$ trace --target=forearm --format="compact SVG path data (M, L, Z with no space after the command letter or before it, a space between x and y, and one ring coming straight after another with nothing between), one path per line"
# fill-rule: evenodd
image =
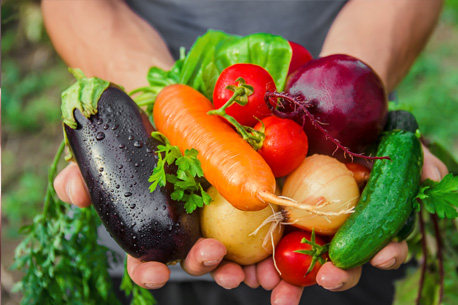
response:
M169 69L173 64L173 59L160 35L148 24L134 13L123 0L71 1L64 1L42 0L42 10L46 27L55 49L68 66L82 69L87 76L96 76L124 86L128 91L147 84L146 77L148 69L152 66L157 66L164 69Z
M442 0L426 0L422 1L414 0L350 0L339 14L331 27L324 44L320 56L324 56L337 53L345 53L361 59L372 67L381 77L388 91L392 91L406 74L416 58L424 47L437 22L442 6Z

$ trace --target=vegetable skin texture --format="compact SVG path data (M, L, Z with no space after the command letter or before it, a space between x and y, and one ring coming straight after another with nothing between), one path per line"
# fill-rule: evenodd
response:
M246 142L220 117L206 114L214 108L210 101L198 91L186 85L176 84L164 88L157 97L153 111L154 121L157 129L167 137L172 145L179 147L182 152L193 147L199 151L198 158L201 163L205 178L217 189L220 194L236 208L246 211L257 211L266 207L268 203L258 197L261 193L274 194L276 185L275 178L270 168L261 156Z
M213 238L218 240L224 244L227 250L225 258L241 265L251 265L259 262L271 255L273 251L273 245L277 245L283 235L284 227L279 223L281 219L281 215L273 215L279 211L279 207L274 205L265 207L264 209L257 211L242 211L235 208L220 195L214 187L210 187L207 191L213 200L210 204L203 207L200 211L200 215L202 235L206 238Z
M200 234L198 214L186 214L182 203L174 201L170 198L173 188L170 184L163 188L158 187L154 192L150 192L148 179L157 162L156 147L161 143L150 136L153 129L146 115L124 91L114 87L108 87L99 98L96 113L87 118L78 110L74 111L77 126L75 130L64 124L65 133L72 151L89 191L93 205L107 230L117 243L130 255L143 261L158 261L164 263L173 263L184 258Z
M375 161L370 178L361 196L354 213L350 216L331 241L329 252L330 259L336 266L342 269L349 269L362 265L367 262L379 251L390 242L404 225L413 210L413 200L418 192L423 161L423 154L420 142L416 135L410 132L396 130L387 133L383 136L376 155L388 155L392 160L379 160Z
M360 196L359 189L351 171L347 169L345 165L334 158L326 155L315 154L305 158L301 164L291 174L286 177L282 191L282 195L293 199L299 202L317 205L325 205L320 211L327 212L337 212L354 208ZM315 215L309 212L292 207L282 207L282 212L285 222L303 230L310 231L314 230L317 234L326 235L334 235L351 214L347 213L325 216Z

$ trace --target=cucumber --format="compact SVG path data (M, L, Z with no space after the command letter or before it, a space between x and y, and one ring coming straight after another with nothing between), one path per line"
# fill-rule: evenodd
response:
M423 154L420 142L413 132L396 129L385 133L382 137L377 153L378 156L389 156L392 160L375 160L370 179L362 193L354 212L337 232L331 242L329 252L330 259L338 268L345 269L357 267L367 262L394 238L404 225L413 210L413 205L412 201L418 192L423 161Z

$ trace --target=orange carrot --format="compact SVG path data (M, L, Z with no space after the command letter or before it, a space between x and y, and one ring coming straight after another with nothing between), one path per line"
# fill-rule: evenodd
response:
M261 192L274 193L276 184L274 176L270 168L261 156L245 141L219 116L208 115L207 112L213 109L211 102L199 92L188 86L182 85L173 85L163 89L157 97L153 111L155 124L158 130L168 138L171 144L179 147L182 152L187 149L195 148L198 152L198 159L200 160L205 177L218 191L222 196L236 208L247 211L261 210L268 205L257 196Z
M153 111L154 122L158 130L166 136L172 145L178 146L182 153L187 149L193 148L198 150L198 158L201 163L205 178L215 187L222 196L236 208L246 211L255 211L263 209L270 203L285 206L290 206L306 210L319 215L339 215L348 211L336 212L325 212L319 211L320 206L315 206L305 203L299 203L287 198L280 198L275 195L276 181L271 169L261 156L246 142L221 117L206 114L214 108L210 101L200 93L191 87L177 84L166 87L157 96Z

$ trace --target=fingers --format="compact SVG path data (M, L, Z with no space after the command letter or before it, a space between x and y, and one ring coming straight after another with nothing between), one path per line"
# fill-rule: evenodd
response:
M270 257L266 259L257 264L257 277L260 284L265 290L272 290L279 283L281 279L277 271L273 262L273 259L274 258Z
M222 261L218 268L212 272L212 276L217 284L226 289L232 289L238 287L245 279L245 274L243 268L239 265L235 263L227 261Z
M424 154L424 160L422 176L422 180L428 179L428 178L435 181L440 181L448 172L448 170L444 163L431 153L427 148L423 146Z
M86 186L84 182L77 164L71 163L64 169L58 174L54 181L54 186L57 194L62 201L73 204L79 207L88 207L91 203L90 197Z
M299 287L288 283L282 280L278 284L273 290L271 294L271 305L295 305L299 304L302 295L303 287Z
M260 286L259 282L257 278L257 270L256 265L251 265L247 266L243 266L243 270L245 274L245 278L244 283L249 287L254 289L259 287Z
M326 262L320 269L317 275L317 284L328 290L333 291L343 291L349 289L353 287L358 283L361 276L361 272L362 268L360 267L355 268L347 270L343 270L338 268L334 266L332 262Z
M156 289L160 288L165 285L168 280L170 276L170 271L167 266L161 263L157 262L142 262L128 255L127 258L127 270L129 275L134 282L138 285L144 288L149 289Z
M404 240L403 242L396 243L398 242L392 242L375 255L370 262L374 267L385 270L391 270L399 268L405 261L407 257L408 253L408 248L407 244Z
M215 269L219 265L223 258L226 254L226 249L222 243L214 239L208 239L200 238L194 245L189 252L185 260L181 264L182 268L191 275L195 276L199 276L207 273Z

